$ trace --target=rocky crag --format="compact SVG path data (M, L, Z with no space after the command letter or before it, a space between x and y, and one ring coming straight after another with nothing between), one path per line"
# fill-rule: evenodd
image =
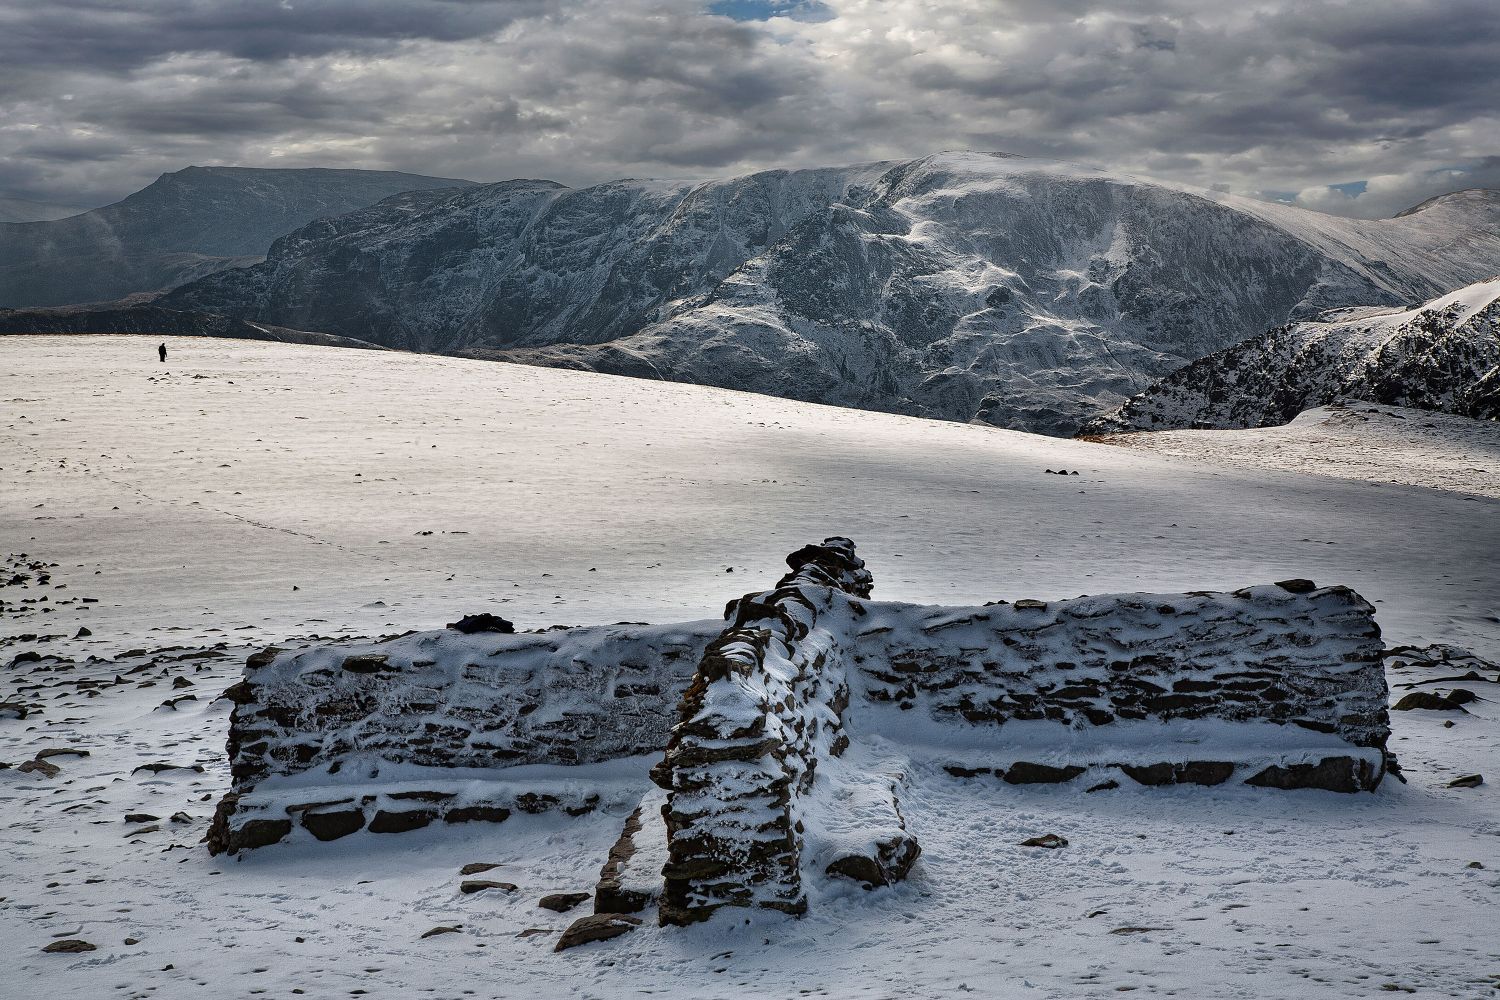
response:
M1125 402L1119 409L1087 423L1082 433L1093 435L1149 430L1230 429L1282 425L1307 409L1347 399L1439 411L1482 419L1500 419L1500 278L1496 278L1468 286L1411 309L1338 310L1318 320L1288 324L1190 364Z

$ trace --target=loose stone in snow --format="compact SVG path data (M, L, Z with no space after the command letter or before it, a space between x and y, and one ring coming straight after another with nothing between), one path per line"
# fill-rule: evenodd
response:
M565 930L553 950L560 951L585 943L613 938L632 931L643 922L640 918L622 914L590 914L577 919Z
M97 945L78 939L65 939L52 942L47 945L41 950L45 953L63 953L67 954L87 952L97 950Z
M1418 691L1408 693L1392 706L1393 710L1402 711L1419 710L1446 711L1465 711L1461 706L1475 698L1472 692L1462 689L1458 689L1448 695L1440 695L1434 692Z
M1453 788L1470 788L1477 787L1483 784L1483 779L1482 775L1478 773L1459 777L1454 779L1448 783L1448 787Z
M552 894L542 897L539 901L538 906L561 913L569 911L590 897L591 893L583 892L565 892Z
M1069 845L1069 841L1059 835L1053 834L1040 835L1042 836L1033 837L1021 842L1020 846L1053 849L1058 849Z
M463 866L460 870L461 875L466 876L483 873L503 866L501 863L470 863Z
M479 893L492 889L498 889L508 893L517 891L518 886L512 883L486 880L464 880L460 886L460 891L466 895Z
M18 772L27 773L35 772L49 778L57 776L61 770L58 766L42 759L34 759L22 763L17 768Z
M473 634L483 632L491 632L507 634L514 634L514 626L512 622L490 613L482 613L474 615L466 615L456 622L448 623L446 627L464 634Z
M450 926L439 925L434 927L419 936L424 939L444 934L454 933L458 933L462 925Z
M130 773L134 774L144 770L157 774L167 771L176 770L190 770L201 774L206 769L201 765L180 765L164 762L156 762L138 766Z

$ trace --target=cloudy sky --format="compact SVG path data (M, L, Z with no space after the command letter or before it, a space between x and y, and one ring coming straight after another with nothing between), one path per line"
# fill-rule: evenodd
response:
M1284 199L1342 214L1382 217L1446 190L1500 184L1500 0L1116 0L1106 3L1071 0L0 0L0 196L88 206L106 203L187 164L372 167L485 180L537 175L576 184L626 176L717 177L772 166L833 164L973 147L1071 159L1196 185Z

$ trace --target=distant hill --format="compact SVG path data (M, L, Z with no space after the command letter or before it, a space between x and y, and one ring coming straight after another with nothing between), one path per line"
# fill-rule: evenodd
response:
M267 169L228 167L191 167L168 174L120 202L63 219L0 224L0 307L51 306L118 299L131 293L162 290L222 269L257 262L276 238L320 218L342 215L402 192L467 187L473 182L393 172L321 169Z
M264 263L215 274L169 292L162 305L374 341L394 347L701 383L827 403L962 420L1064 435L1182 366L1279 324L1349 305L1397 306L1425 300L1500 271L1500 193L1481 191L1442 196L1394 220L1354 220L1071 164L991 153L949 152L914 160L806 170L777 170L715 181L617 181L574 190L549 181L515 180L422 199L397 199L311 224L276 241Z
M69 206L12 198L0 198L0 224L56 220L83 213L88 209L75 206Z
M45 307L23 310L0 309L0 336L35 334L132 334L213 337L383 350L387 348L355 339L320 333L296 330L221 316L178 312L148 303L125 300L117 305L72 307Z
M1149 430L1250 428L1285 424L1304 410L1345 398L1434 410L1484 419L1500 419L1500 277L1463 288L1410 309L1357 309L1336 311L1318 321L1290 323L1194 362L1127 401L1121 408L1089 423L1084 432L1094 434Z

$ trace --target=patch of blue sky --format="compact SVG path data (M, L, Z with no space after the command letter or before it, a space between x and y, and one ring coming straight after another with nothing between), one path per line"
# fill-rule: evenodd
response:
M739 21L765 21L777 17L785 17L795 20L817 22L833 19L836 15L832 8L820 0L714 0L706 7L710 13L726 16Z

